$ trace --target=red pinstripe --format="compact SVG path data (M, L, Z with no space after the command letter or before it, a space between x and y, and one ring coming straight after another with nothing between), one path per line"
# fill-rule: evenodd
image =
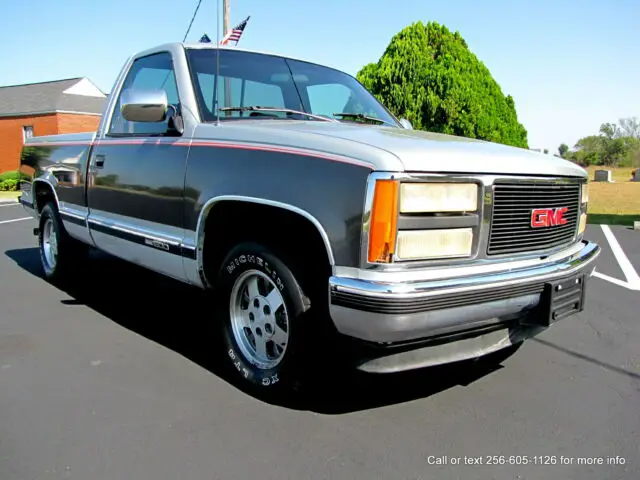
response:
M152 140L144 139L119 139L115 140L98 140L94 142L76 142L72 141L66 142L44 142L31 144L28 146L95 146L106 145L157 145L166 144L170 146L191 147L209 147L261 151L290 154L324 159L374 169L374 165L371 163L337 155L300 149L292 147L286 147L255 144L249 144L204 140L196 140L190 141L178 140L174 141L161 139Z

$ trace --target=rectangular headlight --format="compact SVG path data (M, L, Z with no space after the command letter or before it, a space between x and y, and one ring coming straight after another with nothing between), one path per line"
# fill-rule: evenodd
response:
M582 186L581 192L581 203L584 204L588 202L588 197L589 199L588 192L588 183L584 183Z
M462 228L458 229L426 230L415 230L399 231L398 234L396 255L399 260L432 259L437 258L462 257L471 255L473 239L473 233L471 228Z
M478 198L478 186L473 183L403 183L400 187L400 213L456 212L473 211L477 210Z

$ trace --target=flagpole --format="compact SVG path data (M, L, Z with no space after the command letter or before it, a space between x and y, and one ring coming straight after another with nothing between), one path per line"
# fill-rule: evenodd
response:
M230 17L229 4L229 0L223 0L223 9L224 15L223 13L224 21L224 34L226 35L230 29Z
M230 6L229 4L230 0L223 0L223 6L224 30L225 37L230 31ZM227 107L232 106L231 101L230 82L229 78L225 78L225 106Z

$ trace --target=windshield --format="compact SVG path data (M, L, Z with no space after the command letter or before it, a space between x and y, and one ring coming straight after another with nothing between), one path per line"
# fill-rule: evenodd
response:
M187 49L187 57L202 118L207 122L216 121L216 107L228 109L220 112L220 120L249 118L294 119L313 121L320 120L288 111L273 111L278 108L301 111L346 122L354 122L369 117L400 128L398 121L354 78L337 70L305 62L287 59L275 56L242 51L220 50L220 81L216 82L217 55L215 49ZM228 107L245 107L249 106L270 107L270 111L250 110Z

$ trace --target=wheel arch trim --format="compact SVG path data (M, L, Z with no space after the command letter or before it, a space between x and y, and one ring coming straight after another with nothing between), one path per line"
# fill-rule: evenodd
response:
M238 195L221 195L209 199L203 206L199 215L196 230L196 258L198 270L205 285L207 284L204 278L203 251L204 247L204 239L206 222L211 211L215 205L225 201L251 203L269 206L289 211L298 215L311 222L322 239L329 262L332 267L335 265L335 260L329 237L325 229L318 219L307 211L293 205L277 201L261 198Z
M37 185L43 184L52 191L56 206L59 211L60 207L60 204L56 189L54 184L55 176L53 182L48 173L47 175L37 178L32 181L32 190L35 190L33 187ZM36 192L34 191L32 197L34 207L34 211L39 215L38 205Z

